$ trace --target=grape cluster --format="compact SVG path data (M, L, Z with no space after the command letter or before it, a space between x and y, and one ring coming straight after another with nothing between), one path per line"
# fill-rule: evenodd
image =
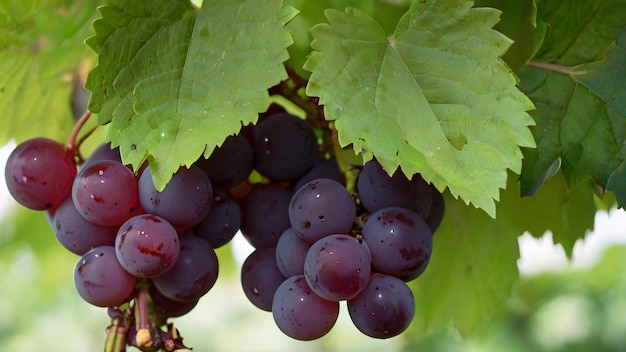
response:
M155 188L149 165L134 173L122 163L119 152L107 143L98 148L77 168L74 157L58 143L42 137L22 142L10 155L5 171L9 191L19 203L31 209L44 210L59 242L70 251L80 256L74 271L75 284L80 297L94 305L108 308L112 319L134 319L136 310L156 311L156 315L133 323L127 331L129 343L144 349L172 341L172 333L154 329L166 324L167 319L187 314L216 283L219 267L215 249L225 246L239 230L255 249L241 266L241 282L244 293L253 305L272 314L278 328L293 339L308 340L319 338L330 331L338 317L340 302L345 301L351 318L357 328L369 337L386 338L400 334L409 326L415 311L414 297L406 282L417 278L427 267L433 248L433 234L441 222L445 207L442 195L418 175L409 180L399 171L390 177L375 159L360 166L347 166L359 171L353 190L347 191L345 177L336 160L324 150L316 130L305 120L282 111L263 114L256 125L243 127L241 134L228 137L208 158L201 158L188 168L181 167L162 191ZM139 336L147 329L152 333L148 339Z

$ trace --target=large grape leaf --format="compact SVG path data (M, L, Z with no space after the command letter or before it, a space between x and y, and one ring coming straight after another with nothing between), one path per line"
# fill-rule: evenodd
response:
M137 169L148 158L156 187L162 189L180 166L192 164L202 153L206 156L229 135L238 133L243 125L256 121L259 112L266 110L270 103L267 89L287 77L283 62L289 57L286 49L293 41L284 27L296 14L295 8L284 6L282 0L258 1L251 0L237 1L205 0L199 10L193 9L187 0L163 0L146 2L115 0L100 9L102 17L93 24L96 34L87 43L99 53L98 65L89 75L87 86L93 93L89 106L92 111L98 112L100 123L109 123L106 138L115 146L119 145L123 160Z
M546 231L551 231L555 244L561 244L566 254L571 256L574 245L577 240L585 237L589 230L593 230L596 210L593 191L589 184L582 182L571 187L567 186L563 174L559 172L554 176L546 180L544 185L531 197L519 198L518 185L510 183L501 198L501 202L498 208L498 220L506 223L512 227L516 228L518 233L527 231L536 237L542 237Z
M493 219L480 211L448 198L446 204L445 220L434 236L433 253L427 270L410 284L414 293L416 305L416 311L411 333L419 336L430 330L453 321L455 327L463 335L486 330L502 319L506 311L506 302L518 277L516 262L519 255L517 238L523 232L507 222Z
M570 188L566 185L562 175L559 173L546 181L545 185L531 198L520 198L516 179L512 174L497 206L498 218L493 220L481 212L447 198L444 222L434 236L434 251L429 265L424 274L411 283L414 290L417 310L413 333L420 334L437 328L451 320L462 334L487 331L506 314L511 291L518 279L517 260L519 256L518 237L528 230L535 236L541 236L549 229L553 234L554 241L562 245L567 254L571 255L574 244L577 240L593 229L595 209L592 189L583 183Z
M519 71L522 89L533 101L538 109L530 112L537 124L532 130L538 146L534 149L525 149L521 180L521 195L532 195L542 184L547 169L560 160L565 178L570 186L588 176L601 187L606 187L610 176L624 160L626 154L622 152L623 143L626 138L626 116L624 112L626 97L623 93L624 88L623 45L615 41L626 27L626 0L600 1L576 1L572 3L550 0L537 1L539 17L549 28L548 35L528 68ZM624 193L618 200L626 197Z
M506 187L507 169L520 172L522 155L518 146L531 147L535 145L528 127L533 123L527 112L533 105L515 86L516 80L499 58L510 45L511 41L491 28L499 18L499 11L488 8L472 8L472 2L464 0L415 1L399 22L394 33L390 36L373 20L357 9L349 8L343 13L332 10L325 12L330 24L319 24L311 29L315 39L312 44L314 50L304 68L312 72L307 89L307 94L320 97L327 120L334 120L341 146L352 145L355 152L363 154L365 161L375 156L389 173L400 167L407 176L419 172L441 190L448 186L452 195L485 210L490 216L495 216L495 205L500 189Z
M73 123L70 99L73 89L80 84L80 70L82 66L88 67L92 56L83 43L90 30L90 24L96 5L96 0L89 0L78 2L72 0L54 1L0 1L0 141L2 145L11 137L19 141L29 138L43 136L63 142L69 136Z

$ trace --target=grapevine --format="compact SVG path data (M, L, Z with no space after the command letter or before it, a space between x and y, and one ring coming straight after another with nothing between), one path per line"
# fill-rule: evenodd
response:
M247 127L214 151L212 155L187 168L181 168L162 191L155 188L149 166L135 171L123 163L119 153L106 144L87 158L82 157L77 137L90 114L86 113L78 121L61 155L75 161L77 171L61 205L54 204L46 209L58 241L69 250L81 256L75 268L75 284L81 298L94 305L108 308L112 321L107 330L105 352L124 351L127 343L144 351L173 351L184 347L181 336L167 319L186 314L211 289L218 277L218 259L213 249L226 245L239 229L256 249L242 266L242 288L253 305L272 313L279 328L293 338L307 340L321 337L331 329L337 317L339 301L348 301L356 324L366 335L387 339L404 331L414 315L413 296L405 282L417 278L425 269L432 253L432 237L443 215L443 204L431 214L430 207L438 192L417 175L411 181L399 172L390 177L374 159L363 166L340 162L334 153L345 151L337 146L336 131L324 119L316 99L305 98L301 87L305 80L292 74L290 79L271 89L307 112L304 119L285 112L283 106L275 105L260 115L259 123ZM15 180L27 178L58 178L57 173L30 174L14 166L28 161L15 152L7 163L6 172ZM371 302L368 284L375 271L375 286L390 281L382 303ZM399 299L394 312L370 322L363 318L383 305L394 306ZM346 190L346 173L362 168L357 184ZM333 310L325 319L309 321L310 313L329 307ZM379 243L389 242L396 249L378 254ZM302 307L298 303L305 293L317 297ZM300 291L291 292L289 278L296 280ZM388 329L388 324L397 324L397 316L406 317L397 328ZM9 188L15 194L31 180ZM23 147L37 143L40 139L24 141ZM243 195L239 189L244 182L249 190ZM370 224L387 228L367 231ZM228 201L231 207L224 212L220 205ZM42 197L50 197L52 191L42 190ZM253 170L261 176L251 180ZM386 264L399 269L386 270ZM25 207L37 208L23 201Z
M79 69L58 74L56 66L43 69L56 74L89 91L88 103L73 125L47 131L32 124L37 136L21 134L4 170L9 194L26 209L43 212L59 245L78 256L74 269L76 294L89 304L103 308L111 321L103 338L105 352L120 352L132 345L142 351L174 351L190 348L171 319L189 314L203 297L208 300L221 272L217 249L227 246L239 231L254 249L240 266L241 290L253 306L265 312L278 330L292 339L307 341L320 339L334 328L343 303L355 328L369 338L389 339L407 332L412 322L454 325L464 336L498 310L516 280L517 243L501 233L551 231L570 253L574 242L593 226L592 214L600 204L623 206L626 202L624 183L626 126L624 106L623 57L626 20L619 10L624 0L611 0L593 7L594 19L581 12L569 22L562 19L568 8L550 1L526 1L518 28L507 28L512 11L496 11L497 1L450 0L345 2L354 6L313 5L297 0L223 2L218 0L133 2L109 0L96 10L96 0L54 11L64 18L83 17L84 27L68 29L92 52ZM1 49L12 54L0 59L2 67L48 55L51 43L63 47L66 34L40 38L23 53L19 47L31 33L13 37L24 24L0 7L1 20L12 26ZM18 85L5 78L0 88L0 96L24 106L18 87L34 85L20 72ZM570 214L570 203L588 211L584 216ZM552 204L546 212L527 204L533 201ZM423 304L441 298L444 311ZM483 263L486 257L500 262L496 269ZM54 116L69 116L64 109L49 109ZM578 38L562 30L579 26ZM456 290L447 290L445 283L454 282ZM99 146L86 154L88 144ZM592 41L589 33L603 33Z

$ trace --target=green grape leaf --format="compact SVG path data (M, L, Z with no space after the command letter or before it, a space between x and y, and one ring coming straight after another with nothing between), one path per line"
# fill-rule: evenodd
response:
M574 244L579 238L584 238L588 231L593 230L596 208L592 187L585 183L580 183L570 188L566 183L562 173L558 173L546 180L544 185L531 197L520 197L516 185L510 183L502 195L500 205L498 209L498 220L502 221L517 229L519 234L526 231L539 238L547 231L551 231L555 243L561 244L566 254L571 257Z
M554 0L535 0L539 19L548 25L546 36L542 46L535 56L534 60L557 62L562 65L571 66L599 60L603 58L607 47L613 43L626 24L626 0L574 0L570 1Z
M569 186L588 176L602 188L606 187L610 176L624 160L626 153L621 150L626 136L625 110L626 102L624 75L624 57L623 38L616 42L616 38L622 36L626 25L625 0L605 1L576 1L572 3L550 0L537 0L538 16L548 29L544 43L527 67L519 71L522 90L534 101L537 110L530 112L537 125L532 130L538 146L534 149L524 149L524 158L521 177L521 195L530 196L542 185L547 169L560 159L565 177ZM616 199L626 198L626 194Z
M78 3L70 0L49 2L31 1L13 1L0 3L0 73L0 143L4 144L7 140L14 138L19 142L25 139L44 136L61 142L67 139L74 123L70 101L73 89L80 85L81 77L81 68L88 67L92 56L82 42L89 32L96 1L90 0Z
M626 28L618 38L614 46L608 51L606 59L588 65L584 74L571 76L577 81L592 91L597 96L622 115L626 117L626 78L626 39Z
M445 218L434 236L433 253L428 267L424 273L410 284L415 296L416 310L414 321L410 329L410 334L422 335L430 329L436 329L452 320L456 329L463 335L487 330L506 315L506 303L518 276L516 263L519 253L517 237L523 233L506 221L492 219L484 213L447 197ZM500 201L498 208L503 205Z
M131 2L116 0L101 8L102 17L94 23L95 34L87 43L99 53L98 66L90 73L86 86L93 92L89 107L91 111L98 113L99 123L109 123L106 138L120 148L123 160L138 169L145 160L149 161L156 187L162 190L178 167L191 165L203 154L207 156L230 135L238 133L243 125L256 122L259 112L265 111L271 102L266 90L287 77L283 64L288 58L287 48L293 41L284 26L297 14L295 8L283 6L282 0L262 1L229 1L205 0L200 10L194 10L187 0L169 1Z
M531 113L537 124L532 128L538 148L524 150L524 159L521 177L521 195L532 195L542 184L546 170L560 158L564 175L570 187L588 174L600 187L605 187L609 176L614 169L618 167L623 159L622 148L626 135L626 119L587 88L573 81L571 77L557 72L551 72L535 68L528 68L520 73L521 87L535 103L536 109Z
M416 1L401 19L392 35L387 35L381 26L357 9L349 8L343 13L333 10L325 12L330 24L318 24L312 28L314 50L304 67L312 72L307 88L308 95L320 97L327 120L334 120L341 146L351 145L356 153L362 153L365 162L375 156L390 174L400 167L407 176L419 173L439 189L449 188L453 196L484 210L491 216L495 216L495 202L499 197L499 190L506 186L507 168L519 173L522 155L519 146L534 147L534 142L528 127L533 121L526 111L533 108L532 103L515 86L516 80L500 58L512 41L491 28L498 21L499 11L488 8L472 8L472 2L463 0L436 0L432 1Z
M559 173L546 181L545 185L531 198L520 198L515 176L511 174L497 206L498 218L492 219L478 211L450 198L446 198L446 212L441 226L434 235L433 253L428 267L424 274L411 283L417 304L413 333L420 334L426 333L426 328L435 329L451 320L462 335L474 332L487 331L506 314L511 291L518 279L517 260L519 256L518 237L527 231L536 236L541 236L549 229L553 234L554 241L562 245L567 254L571 255L574 244L579 238L583 238L589 230L593 230L595 209L592 188L582 183L570 188L566 185L563 176Z

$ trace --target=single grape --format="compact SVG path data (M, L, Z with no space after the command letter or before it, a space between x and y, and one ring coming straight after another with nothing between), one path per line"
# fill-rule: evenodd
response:
M272 301L277 288L283 283L286 278L280 271L276 264L276 256L274 247L257 249L248 256L244 262L241 269L241 282L244 293L251 303L260 309L267 311L271 311Z
M131 218L123 224L118 231L115 244L116 255L122 267L135 276L143 278L152 278L164 274L177 262L180 252L180 244L177 232L164 218L151 214L143 214Z
M442 193L437 190L433 185L430 185L430 189L432 196L432 200L430 209L428 214L425 219L426 224L429 226L433 235L439 227L443 219L445 211L445 201Z
M195 164L207 174L213 186L227 189L236 186L248 178L253 169L254 155L251 144L245 136L241 135L230 136L226 138L223 144L219 147L215 148L208 159L200 158Z
M166 318L170 318L179 317L184 315L190 312L197 304L200 300L193 300L184 302L173 300L163 295L154 285L150 285L149 290L149 294L153 302L155 309L160 313Z
M323 299L315 294L308 285L303 275L289 277L277 288L273 299L272 308L272 314L275 322L279 329L288 336L295 339L308 341L319 338L327 334L335 324L339 314L339 302L334 302Z
M65 248L74 253L81 256L93 248L105 245L110 246L114 246L118 228L113 226L108 227L100 226L86 220L78 211L75 206L71 196L68 196L65 201L60 204L54 213L51 224L57 239Z
M194 236L188 236L180 239L180 253L177 261L168 271L152 279L155 286L164 296L177 301L196 301L208 292L214 285L217 279L219 270L218 259L214 249L204 240Z
M136 278L121 267L116 257L115 250L113 246L101 246L93 249L84 254L76 264L74 272L74 280L76 288L79 294L84 300L93 305L101 307L114 306L118 306L128 301L134 289Z
M118 162L107 160L100 160L93 163L80 171L74 181L72 189L72 198L77 209L84 218L93 223L102 226L119 226L127 220L141 212L137 190L137 182L133 173L125 166Z
M213 193L212 185L208 177L201 169L192 165L189 169L182 167L172 176L170 181L162 191L157 191L153 182L150 166L145 170L139 180L139 199L142 207L146 212L162 217L172 224L176 230L185 230L198 224L206 217L210 209Z
M304 261L307 253L311 245L296 234L294 230L290 227L281 235L276 246L276 263L279 269L284 276L287 277L304 274Z
M432 197L429 186L419 174L414 175L411 180L407 179L400 169L396 170L392 176L389 176L376 159L366 162L359 174L357 181L357 189L362 206L371 213L383 208L394 206L406 208L414 212L423 218L428 214L431 205Z
M254 151L255 169L264 176L275 181L290 181L298 178L314 165L318 152L319 146L313 128L304 120L294 115L286 113L278 113L270 116L258 123L252 130L252 138L251 143Z
M106 160L117 161L115 162L122 163L121 156L119 151L119 147L111 148L111 143L103 143L96 148L84 162L81 166L82 169L88 166L97 161Z
M302 186L311 181L322 178L326 178L334 180L340 183L341 179L341 173L336 159L325 159L314 164L314 165L307 173L300 177L293 187L294 191L296 191L302 187Z
M415 304L414 297L410 288L401 280L393 276L377 273L373 273L367 286L359 295L352 299L347 301L347 305L350 317L357 328L363 333L371 337L384 339L396 336L405 331L410 324L414 316L415 310Z
M23 206L33 210L44 210L54 208L60 204L71 193L72 184L77 172L74 160L67 155L61 144L46 138L34 138L20 143L10 154L5 167L5 178L8 190L14 199Z
M272 183L268 184L256 184L251 192L241 202L242 219L241 228L241 232L251 245L257 248L275 247L280 236L286 229L290 227L288 209L289 204L292 194L291 189L277 183Z
M214 188L213 200L209 211L207 215L199 224L194 227L194 231L195 235L207 241L215 249L219 248L228 243L234 236L241 227L241 221L242 217L241 208L238 202L225 191L220 189Z
M356 206L353 199L343 185L333 180L324 178L311 181L296 191L290 201L289 208L289 222L297 234L307 242L312 243L330 234L341 233L349 233L356 215Z
M304 275L309 286L318 296L331 301L338 301L351 299L361 292L367 284L371 273L371 256L367 244L347 235L335 234L323 238L313 244L308 251L304 263Z
M363 240L369 247L372 257L372 266L376 271L398 277L406 281L412 280L418 276L426 269L432 252L433 244L432 234L429 228L422 218L408 209L397 207L390 207L376 211L369 216L362 229Z

